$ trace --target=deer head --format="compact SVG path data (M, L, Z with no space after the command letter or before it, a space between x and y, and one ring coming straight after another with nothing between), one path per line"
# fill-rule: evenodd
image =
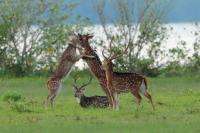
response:
M72 37L70 41L69 40L68 44L74 47L79 49L83 49L79 44L76 37Z
M75 43L80 46L85 48L85 47L89 46L89 39L93 38L93 35L87 34L82 35L78 33L79 34L75 34L74 32L74 38L73 43Z
M89 85L90 84L92 80L92 76L90 76L90 80L89 78L88 82L84 83L79 87L77 81L77 80L78 79L76 75L74 78L73 76L74 80L73 87L75 91L74 93L74 97L75 97L78 103L80 103L80 100L82 96L84 96L85 87Z
M112 44L113 44L114 37L113 36L109 44L109 56L105 56L104 51L103 49L102 54L102 55L104 58L103 62L102 63L102 69L106 71L108 71L112 70L113 63L112 62L113 60L118 58L124 55L125 54L127 54L128 46L129 45L126 45L124 51L123 50L120 54L119 52L118 54L113 52Z
M89 39L93 38L93 35L87 34L83 35L79 34L77 36L79 41L81 42L81 45L87 45L89 40Z

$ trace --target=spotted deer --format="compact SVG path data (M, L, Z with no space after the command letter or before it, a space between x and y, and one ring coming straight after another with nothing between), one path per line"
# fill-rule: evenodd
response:
M79 87L77 83L77 78L74 78L73 89L74 87L75 93L74 91L74 96L79 104L80 104L80 106L85 108L90 107L104 108L108 107L109 103L108 102L107 96L92 96L88 97L84 95L85 87L89 85L90 84L92 80L92 76L91 76L88 82L83 84Z
M84 35L79 34L75 36L76 40L76 45L80 46L85 49L84 50L83 52L82 49L79 48L80 53L83 54L91 56L93 56L96 58L90 59L86 58L84 59L88 65L91 71L98 80L100 85L106 94L108 98L109 103L110 104L108 105L113 107L113 103L112 99L110 95L110 92L107 86L107 82L106 75L105 71L103 70L102 63L99 58L99 57L96 53L91 47L89 43L89 40L94 37L93 36L89 34L86 34ZM132 76L135 77L138 75L144 78L144 82L145 82L143 85L146 83L146 78L140 75L133 73L123 73L113 72L113 71L111 72L115 75L118 75L123 81L124 77L126 79L132 78ZM126 83L122 84L123 83L119 80L116 80L115 83L116 83L123 87L128 85ZM138 105L139 104L141 100L141 96L139 94L137 95L134 93L132 94L136 95L137 99L139 99L138 101ZM134 82L130 79L131 80L125 80L130 84ZM153 102L151 102L153 107L154 108ZM151 96L149 95L149 99L150 98ZM147 86L146 84L146 88L147 90ZM112 64L112 59L111 62ZM146 93L147 94L148 96L148 93ZM151 99L150 101L152 101ZM122 76L119 76L120 75Z
M83 51L82 49L78 48L78 49L81 55L82 54L90 56L94 56L95 58L90 59L88 58L84 58L84 60L87 64L89 66L90 70L97 79L99 82L99 83L103 90L106 94L108 98L109 103L109 106L112 106L112 103L110 97L108 97L109 95L109 94L106 83L106 79L105 72L101 67L102 63L99 57L93 48L90 46L89 41L89 40L93 38L93 36L89 34L81 35L82 34L77 34L76 36L75 34L76 41L75 41L77 46L79 46L85 50Z
M68 76L74 65L79 59L84 58L94 58L93 56L89 56L81 54L77 54L76 52L76 48L79 47L74 43L74 39L72 39L68 46L63 53L61 57L60 62L57 66L56 69L47 82L47 86L49 91L49 96L48 94L46 104L50 103L51 105L52 106L53 106L53 102L59 91L61 87L61 83L64 78ZM83 48L82 50L84 51ZM79 48L80 50L80 47Z
M147 92L147 88L148 89L146 77L142 75L134 73L125 73L113 72L113 65L112 61L120 57L124 54L127 53L128 45L126 46L124 51L122 53L118 54L114 53L112 50L112 45L111 47L112 41L112 39L109 45L109 55L107 58L104 54L104 50L103 49L102 54L104 58L102 65L102 69L105 70L106 76L106 83L110 98L113 103L113 108L117 110L118 110L119 106L119 103L118 94L122 92L130 92L136 97L138 108L139 106L142 98L140 95L141 92L145 97L147 97L149 101L152 105L153 110L155 110L151 95Z

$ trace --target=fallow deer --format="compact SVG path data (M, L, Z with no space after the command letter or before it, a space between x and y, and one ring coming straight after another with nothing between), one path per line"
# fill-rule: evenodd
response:
M76 49L78 46L77 47L75 42L74 44L74 39L72 39L68 46L63 53L61 57L60 62L57 66L56 69L47 82L47 86L49 91L49 95L47 96L47 100L46 104L51 103L51 106L53 106L53 102L55 98L61 87L61 83L63 79L67 76L68 76L74 65L79 59L84 58L94 58L94 56L89 56L81 54L81 55L76 53ZM80 47L79 48L80 50Z
M154 111L155 109L151 95L147 92L147 88L148 89L146 77L142 75L134 73L125 73L113 72L113 64L112 62L113 60L118 58L124 54L127 53L128 45L126 46L124 51L120 54L116 54L113 52L111 44L112 44L112 39L109 45L109 55L107 58L104 54L104 50L103 49L102 54L104 58L102 66L102 69L104 69L106 74L106 79L107 89L109 90L109 94L110 98L113 103L113 108L118 109L119 100L118 98L118 94L122 92L130 92L137 98L137 102L138 108L142 99L139 93L141 92L144 96L148 98L149 101L152 105Z
M75 91L74 94L74 96L79 104L80 104L80 106L85 108L89 107L93 107L104 108L108 107L109 103L107 97L108 96L92 96L88 97L84 95L84 91L86 86L90 84L92 80L92 76L91 76L88 82L83 84L79 87L78 88L77 82L77 78L74 78L74 82L73 87Z
M86 34L84 35L79 34L75 36L77 45L82 46L80 47L84 48L84 53L80 48L79 50L81 54L84 54L89 56L93 56L96 58L90 59L84 59L88 65L91 71L98 80L102 88L106 94L108 98L109 104L109 106L113 106L112 98L110 97L110 93L108 87L107 89L106 75L105 71L102 68L102 62L101 62L99 57L96 53L91 47L89 43L89 39L93 38L93 36L89 34ZM133 73L123 73L113 72L113 75L118 75L120 79L120 80L116 80L115 83L116 84L120 85L123 88L127 86L127 84L133 84L132 77L134 78L138 76L141 76L144 80L145 83L143 85L146 83L146 78L140 75ZM138 100L138 104L139 104L141 100L141 95L140 97L139 92L135 93L134 94L134 90L132 93L136 96ZM145 93L148 98L151 99L151 97L148 93ZM153 104L152 100L150 100L154 109L155 109ZM124 78L126 82L122 84L122 82L120 81L124 81ZM145 85L146 89L147 89L147 84L146 87ZM111 61L112 63L112 60Z
M89 34L84 34L86 35L77 34L79 35L75 35L76 45L81 47L85 50L83 52L83 50L79 48L78 51L79 49L80 54L82 54L90 56L94 56L96 58L91 59L85 58L84 60L88 65L90 69L90 70L98 80L100 85L101 86L103 90L106 94L108 98L109 104L109 106L112 106L112 104L111 100L109 96L109 94L106 83L106 79L105 72L101 67L102 63L99 57L90 45L89 42L90 39L94 37L93 36Z

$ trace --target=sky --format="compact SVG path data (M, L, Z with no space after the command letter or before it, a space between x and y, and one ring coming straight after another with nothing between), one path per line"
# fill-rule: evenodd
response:
M196 22L200 22L200 0L162 0L164 1L163 4L165 8L166 12L165 21L167 23L181 23ZM75 11L76 13L86 17L90 18L93 23L99 23L98 17L97 16L94 10L95 10L94 4L98 2L98 0L76 0L80 2L80 3L76 9ZM108 2L108 4L107 13L110 13L110 17L111 16L115 14L108 8L110 7L109 2L111 0L107 0Z

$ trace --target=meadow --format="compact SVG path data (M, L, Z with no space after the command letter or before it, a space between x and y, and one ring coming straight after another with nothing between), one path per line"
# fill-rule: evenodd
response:
M54 108L44 108L43 104L48 92L46 86L47 78L41 77L8 78L0 78L0 132L3 133L49 133L86 133L91 132L100 133L104 132L109 133L200 133L200 76L189 76L185 77L170 77L148 78L149 84L149 90L153 97L154 102L156 106L156 111L154 112L144 96L139 110L137 111L134 97L130 93L122 94L120 96L120 111L115 111L108 109L88 108L86 109L82 108L77 104L73 95L72 78L68 78L63 84L62 90L56 99ZM87 88L85 93L87 96L96 95L104 95L97 81L93 80L91 84ZM15 92L21 96L17 101L11 101L5 97L10 94L13 94Z

